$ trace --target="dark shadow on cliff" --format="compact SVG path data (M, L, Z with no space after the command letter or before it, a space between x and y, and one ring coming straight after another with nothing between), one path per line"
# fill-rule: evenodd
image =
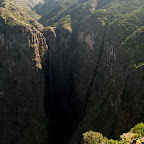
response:
M44 104L48 119L49 142L49 144L54 144L61 143L65 144L69 138L73 133L76 125L77 125L80 113L79 109L79 98L76 97L73 84L73 75L71 69L71 65L66 62L70 61L69 58L68 53L63 53L65 54L61 57L67 56L65 60L66 61L61 61L65 64L60 67L59 68L59 64L56 63L56 58L59 58L52 53L53 45L52 46L49 39L47 39L47 43L49 46L49 51L47 55L47 59L44 66L44 70L46 82L46 89L45 93ZM62 33L58 30L55 32L57 33L56 42L57 46L59 46L60 39L61 37L60 33Z

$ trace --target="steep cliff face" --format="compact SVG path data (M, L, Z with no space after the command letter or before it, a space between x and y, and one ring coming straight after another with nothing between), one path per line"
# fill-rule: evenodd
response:
M45 84L44 74L42 70L42 64L44 61L44 55L48 48L46 41L42 33L32 27L25 24L21 25L9 26L11 25L5 24L6 20L1 18L2 23L0 29L0 47L2 52L0 54L0 105L0 143L14 143L16 144L21 143L21 144L25 143L29 144L34 143L40 144L41 143L47 143L47 130L44 110L43 103Z
M75 117L80 122L77 127L70 143L79 143L82 133L90 129L101 132L105 135L111 138L117 138L122 133L127 131L136 124L142 121L144 116L143 109L143 91L142 87L143 81L143 62L144 60L142 55L143 51L143 22L142 18L143 10L143 1L134 1L130 3L126 1L108 1L112 3L102 9L96 10L93 14L81 21L81 25L77 25L77 21L74 24L72 12L70 16L63 18L57 22L56 26L53 30L54 35L49 34L48 40L51 50L50 49L52 71L55 83L55 91L59 93L57 104L64 103L70 105L67 101L68 99L72 100L69 94L63 95L63 88L65 92L69 91L69 84L72 83L72 88L70 92L74 98L73 102L78 104L80 109L76 108L79 116ZM60 105L59 109L64 106ZM71 25L71 29L67 28ZM70 75L70 79L66 76ZM63 109L68 109L67 107ZM135 81L131 82L135 79Z
M52 143L66 143L73 131L76 124L77 124L78 120L80 117L80 112L79 99L75 94L75 89L73 83L73 75L71 69L71 54L73 51L71 47L73 38L71 33L69 30L65 29L53 28L51 27L43 31L44 35L46 38L49 45L49 65L45 72L46 76L46 80L50 82L48 84L47 82L48 98L48 107L49 105L47 112L49 116L50 122L49 127L50 133L49 137L51 138L49 142Z
M138 23L133 21L134 17L138 17L140 20L140 13L143 13L140 6L139 10L131 11L123 17L110 24L99 19L105 26L105 36L100 35L98 32L104 28L100 27L99 26L95 19L96 24L88 19L88 26L86 26L86 22L80 27L82 28L78 34L78 38L81 39L85 36L84 40L85 38L85 42L82 46L84 53L88 53L88 50L84 50L87 44L90 51L93 45L95 50L90 54L90 59L96 62L96 69L91 69L94 64L89 64L90 60L89 59L84 68L91 71L94 75L84 72L78 77L80 78L83 73L87 74L84 79L89 75L88 74L95 77L90 78L89 91L87 86L81 89L87 90L86 94L87 98L85 102L87 105L85 114L76 131L76 137L80 137L79 133L82 133L88 129L94 129L92 130L103 132L103 134L109 137L117 138L119 134L127 131L133 126L137 123L143 121L144 114L142 104L143 106L143 88L140 86L143 84L143 56L140 54L142 50L143 44L142 38L143 28L143 22L139 21ZM100 42L100 40L95 38L94 34L97 34L104 41L100 44L104 51L96 51L98 44L95 46L96 42ZM83 62L86 61L88 54L84 55L78 58L80 59L84 58ZM100 58L99 64L94 58ZM83 99L85 95L80 95L81 99ZM89 29L93 32L84 32ZM93 59L92 54L97 54ZM129 28L131 24L134 25L130 28ZM94 19L92 15L90 19ZM133 78L135 81L131 82ZM78 83L81 83L80 79ZM124 2L122 0L121 4ZM97 11L96 15L99 13ZM94 25L97 27L92 27ZM89 36L89 41L87 40ZM98 30L95 29L98 27ZM139 30L141 31L139 34ZM141 87L141 91L139 88ZM93 31L96 30L96 32ZM133 45L130 44L133 43Z
M137 123L143 121L144 115L144 99L142 86L144 82L144 76L143 69L144 61L143 54L144 50L143 47L144 23L143 19L144 11L144 0L134 0L130 1L124 0L90 0L86 1L78 0L68 1L70 0L58 1L45 0L44 3L38 4L34 9L43 17L38 21L47 27L43 28L36 20L33 24L34 18L26 16L26 11L23 11L12 3L2 3L0 10L1 17L0 38L1 50L3 51L0 55L1 60L0 67L0 102L1 110L0 114L2 118L0 122L3 126L0 127L1 136L0 141L8 143L10 141L14 143L45 143L48 135L49 137L49 143L68 143L75 144L82 143L82 134L88 130L100 131L106 136L110 138L117 138L122 133L127 131ZM46 115L48 119L48 126L49 134L47 134L44 109L45 106ZM42 33L35 28L43 29ZM34 4L27 2L32 6ZM18 135L19 139L15 139Z

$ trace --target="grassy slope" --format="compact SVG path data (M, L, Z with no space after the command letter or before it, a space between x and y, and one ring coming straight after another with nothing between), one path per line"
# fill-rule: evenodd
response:
M35 20L39 18L39 16L31 10L29 6L25 4L26 5L23 5L24 1L20 3L17 1L18 2L8 0L4 0L4 1L0 3L0 16L4 19L7 24L12 26L17 25L32 25L40 30L44 27ZM29 12L29 16L28 14ZM34 17L36 18L33 18Z
M95 13L91 16L98 17L103 21L103 23L107 24L108 27L114 26L112 27L117 27L121 28L123 40L121 47L125 47L124 46L128 47L130 56L131 56L132 60L132 65L139 65L144 62L144 58L143 58L142 54L144 50L143 46L144 46L143 38L144 34L143 32L144 24L144 1L140 0L133 0L129 1L123 0L119 1L117 0L106 6L101 9L95 11Z
M6 0L13 4L20 9L27 15L30 17L34 18L38 20L40 17L40 15L36 14L35 11L31 11L33 10L31 9L39 3L43 2L43 0Z
M39 20L44 26L53 25L53 24L56 25L61 23L58 21L63 21L60 19L66 18L68 14L70 16L74 25L80 23L82 21L89 15L98 7L102 7L107 4L113 1L114 0L110 0L105 3L101 3L97 5L97 0L87 0L89 1L83 0L74 0L72 1L68 0L64 0L64 1L52 8L48 10L46 14Z
M44 0L45 2L40 3L33 8L34 11L36 11L36 13L42 16L45 16L48 11L54 7L55 7L62 2L60 1L62 0Z

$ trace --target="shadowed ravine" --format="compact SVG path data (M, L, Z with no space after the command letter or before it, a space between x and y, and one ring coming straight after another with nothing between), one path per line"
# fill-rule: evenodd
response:
M92 77L89 88L88 87L88 91L86 101L83 112L83 115L81 119L83 119L84 116L88 105L91 93L91 91L93 84L95 78L97 74L97 70L98 70L101 59L103 53L105 40L106 33L107 29L106 31L106 27L105 25L103 37L102 41L101 46L98 57L98 61L97 61L93 76Z
M144 118L144 43L144 23L143 19L144 13L144 0L70 0L0 0L0 95L0 144L83 144L84 139L83 134L90 130L101 133L108 138L117 139L122 134L128 131L138 123L143 122Z
M45 110L47 115L48 121L48 143L51 144L63 143L63 144L67 143L68 140L72 134L74 130L74 126L76 121L77 121L76 117L74 115L76 114L75 110L76 108L72 105L71 101L70 101L73 88L72 87L72 76L70 73L70 77L68 82L70 86L71 87L63 87L63 83L60 83L62 86L62 90L60 90L56 87L55 82L59 83L59 82L53 78L52 66L51 57L50 51L51 47L49 47L49 51L47 59L44 68L45 66L44 73L45 71L46 87L46 92L44 100ZM66 90L69 95L65 95L64 100L63 97L63 90ZM57 88L59 92L57 94ZM65 82L65 77L64 80Z

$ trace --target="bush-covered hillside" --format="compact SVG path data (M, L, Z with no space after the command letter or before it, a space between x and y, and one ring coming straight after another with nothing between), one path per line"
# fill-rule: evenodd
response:
M117 140L109 139L105 137L100 133L92 131L89 131L83 134L83 136L84 144L140 144L144 143L144 122L143 124L142 122L138 124L134 127L127 133L123 133L123 135L121 135L119 140Z
M141 56L143 52L143 37L144 15L144 1L142 0L133 0L129 1L125 0L107 0L109 1L102 0L96 1L98 0L90 0L86 1L78 0L68 1L70 0L65 0L63 1L58 1L54 2L57 3L47 10L47 13L38 21L41 23L45 26L61 26L72 31L73 28L81 25L81 23L85 23L85 20L90 17L92 19L96 17L98 17L102 22L102 23L108 27L112 26L121 28L122 33L123 41L121 45L122 47L125 46L129 47L129 54L133 60L131 65L134 66L134 65L139 66L143 63L144 60L142 56ZM49 1L46 3L42 5L46 7L47 7L47 4L51 2Z
M143 39L144 33L143 34L144 20L144 1L142 0L133 0L129 1L125 0L118 1L120 0L117 0L104 7L95 11L93 15L90 17L97 17L105 24L107 28L111 27L115 27L116 28L121 29L121 37L123 41L121 44L121 47L128 47L129 51L128 53L132 60L131 63L132 66L136 67L142 65L143 65L144 59L142 55L143 51L144 51L143 47L144 43Z
M43 26L39 23L36 21L41 17L38 15L33 11L32 10L30 4L29 5L27 4L28 2L16 0L4 0L0 2L0 14L1 18L5 20L5 23L12 26L17 25L32 25L36 27L37 29L42 30L43 28Z
M63 0L65 1L61 1L47 11L47 13L38 21L40 22L45 26L49 25L53 25L53 24L58 22L61 18L62 19L68 15L70 15L72 19L73 24L77 24L79 23L88 16L92 13L98 8L102 7L113 1L114 0L109 0L106 2L100 2L99 4L99 0L97 3L97 0L72 0L74 1L67 0Z

